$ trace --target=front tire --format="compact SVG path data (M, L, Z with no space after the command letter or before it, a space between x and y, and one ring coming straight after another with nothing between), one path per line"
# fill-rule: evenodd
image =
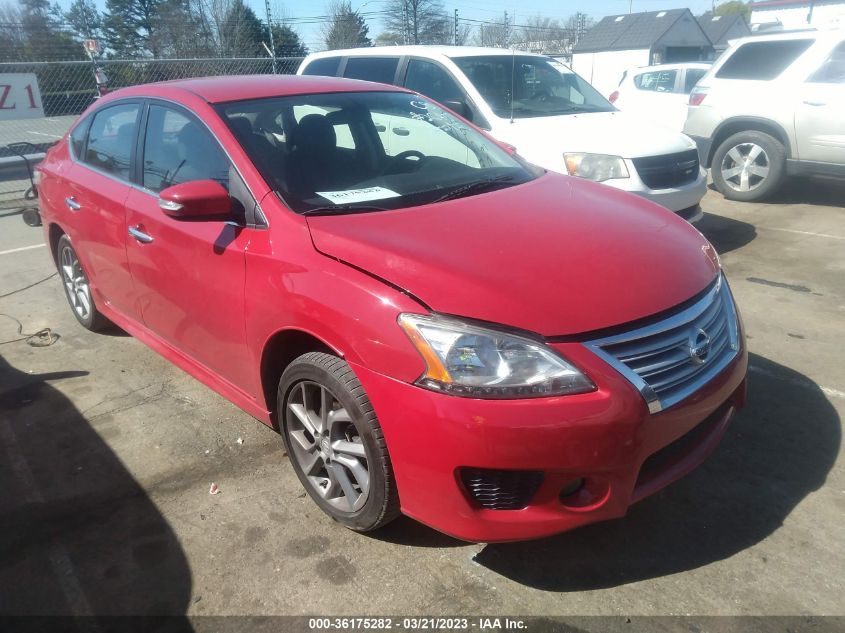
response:
M786 162L786 150L780 142L769 134L757 131L747 131L732 135L719 145L711 162L711 170L713 181L716 187L727 199L741 201L754 201L761 200L775 193L784 181Z
M90 283L88 277L81 264L70 239L67 235L62 235L58 242L56 250L56 259L58 270L68 302L76 319L82 326L91 331L100 331L111 324L99 311L92 296Z
M329 354L313 352L299 357L287 367L281 378L278 391L278 408L281 434L295 472L311 498L328 515L352 530L363 532L375 530L399 516L399 500L387 447L378 421L363 388L346 362Z

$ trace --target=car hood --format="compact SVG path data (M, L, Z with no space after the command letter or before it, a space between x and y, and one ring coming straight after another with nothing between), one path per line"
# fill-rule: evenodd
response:
M547 336L575 334L610 327L646 317L680 304L705 288L719 271L718 256L704 237L689 224L659 206L632 195L601 185L555 174L547 174L531 182L501 190L447 202L398 210L336 216L315 216L307 219L316 250L363 270L409 292L437 312L507 325Z
M521 155L540 164L531 155L549 155L562 162L563 152L582 152L606 154L632 158L660 155L679 152L696 148L695 143L688 137L680 132L657 124L631 113L613 111L518 119L512 122L503 121L493 129L493 133L498 139L515 146Z

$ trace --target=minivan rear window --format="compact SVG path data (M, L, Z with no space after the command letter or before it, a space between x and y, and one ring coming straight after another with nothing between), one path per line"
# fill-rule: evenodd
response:
M394 80L396 71L398 64L398 58L369 57L349 58L344 73L344 77L388 84L392 84Z
M732 79L771 80L778 76L814 42L810 39L751 42L742 45L729 57L716 74L716 78Z
M319 58L310 62L302 72L303 75L326 76L336 76L340 62L340 57L328 57L326 58Z

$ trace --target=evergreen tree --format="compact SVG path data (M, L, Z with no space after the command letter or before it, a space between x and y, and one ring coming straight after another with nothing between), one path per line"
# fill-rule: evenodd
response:
M347 48L368 47L372 45L367 24L357 11L352 9L350 0L337 0L331 4L329 9L330 21L324 34L326 48L330 50Z
M244 4L243 0L235 0L231 5L223 18L220 28L220 46L222 55L228 57L266 57L266 52L261 44L263 42L269 44L269 37L266 26L257 16L253 10Z
M101 31L102 23L102 19L93 0L74 0L67 11L63 15L64 20L79 39L99 39L102 35Z
M106 0L106 10L103 21L105 36L108 46L116 57L158 57L160 52L156 35L156 31L159 9L165 0Z
M284 24L274 24L272 27L273 37L273 41L275 48L275 53L276 57L303 57L308 54L308 49L303 43L298 33L288 25Z

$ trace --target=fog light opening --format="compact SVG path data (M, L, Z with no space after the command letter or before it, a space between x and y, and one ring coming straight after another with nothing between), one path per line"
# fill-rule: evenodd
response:
M559 498L562 503L566 502L568 497L572 496L579 492L584 486L585 481L584 478L576 478L566 483L560 491Z

